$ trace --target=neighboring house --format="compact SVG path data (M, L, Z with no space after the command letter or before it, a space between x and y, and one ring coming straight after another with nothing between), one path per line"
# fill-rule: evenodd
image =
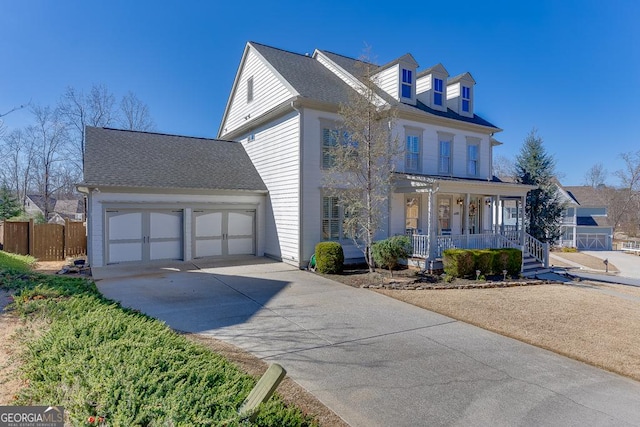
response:
M84 221L84 214L83 201L77 199L59 200L51 196L48 200L49 209L48 222L55 223L64 224L66 218L72 221ZM24 202L24 208L27 215L33 217L40 215L44 216L45 208L45 198L40 195L26 195Z
M612 250L613 228L607 216L607 208L598 195L597 190L589 186L559 186L560 192L567 206L563 214L561 230L561 237L558 242L558 246L565 246L574 247L580 250Z
M87 127L85 177L79 189L88 195L89 255L94 267L117 262L162 259L183 259L240 254L266 255L305 268L318 241L337 240L344 246L346 260L362 260L362 254L342 232L343 214L337 200L323 192L323 179L331 162L332 136L340 121L339 105L348 101L348 94L364 86L358 77L358 60L317 49L312 55L302 55L251 42L246 45L224 113L217 140ZM493 148L500 144L493 135L502 130L475 114L475 81L468 72L452 78L441 64L419 71L414 58L409 53L375 70L379 101L397 107L398 116L394 132L406 149L397 162L394 193L390 195L388 218L378 237L409 233L413 236L415 255L434 261L446 247L498 247L527 245L521 215L513 227L504 223L504 207L513 204L519 213L531 186L503 182L492 176Z

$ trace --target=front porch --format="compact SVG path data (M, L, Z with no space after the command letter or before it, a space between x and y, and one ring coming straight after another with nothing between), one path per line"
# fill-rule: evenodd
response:
M397 214L391 216L391 234L406 234L412 237L414 257L423 259L425 264L441 260L443 251L450 248L469 249L483 249L516 248L523 251L523 257L530 256L539 261L544 267L548 267L548 245L541 243L524 232L524 209L526 193L534 187L512 183L505 183L498 180L488 181L447 177L403 176L396 188L392 201L392 212L397 212L401 205L404 212L401 223Z

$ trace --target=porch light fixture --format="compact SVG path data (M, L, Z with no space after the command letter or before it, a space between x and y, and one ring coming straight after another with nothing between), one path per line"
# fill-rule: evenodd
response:
M486 198L485 200L485 204L486 206L490 206L491 204L491 200L490 198Z
M458 198L457 200L457 204L459 205L463 205L464 201L462 198Z

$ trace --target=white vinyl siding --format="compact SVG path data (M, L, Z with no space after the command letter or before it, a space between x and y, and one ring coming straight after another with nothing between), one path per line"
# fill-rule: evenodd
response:
M238 128L249 120L259 116L288 99L293 95L256 53L250 48L234 92L226 119L222 127L221 136ZM248 79L253 78L253 101L248 103Z
M266 186L269 192L265 230L266 235L265 254L290 262L297 263L299 257L298 253L299 245L299 179L300 166L299 161L299 117L296 112L292 112L287 115L255 131L255 141L242 143L244 147Z
M399 70L399 65L394 65L373 76L373 79L378 86L387 93L391 96L396 99L400 99L399 97L400 93L399 88L400 81Z

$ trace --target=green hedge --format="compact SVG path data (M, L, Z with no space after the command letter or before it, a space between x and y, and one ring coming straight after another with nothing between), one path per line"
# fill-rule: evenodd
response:
M315 248L316 270L321 273L328 274L338 274L343 271L344 259L344 255L342 247L339 242L319 242Z
M522 258L522 254L520 250L511 248L503 249L485 249L479 250L457 249L451 249L443 251L443 258L444 270L447 275L452 277L469 278L476 278L475 274L476 270L480 270L481 274L485 276L492 275L503 275L503 270L507 270L507 275L514 277L518 276L521 271Z

